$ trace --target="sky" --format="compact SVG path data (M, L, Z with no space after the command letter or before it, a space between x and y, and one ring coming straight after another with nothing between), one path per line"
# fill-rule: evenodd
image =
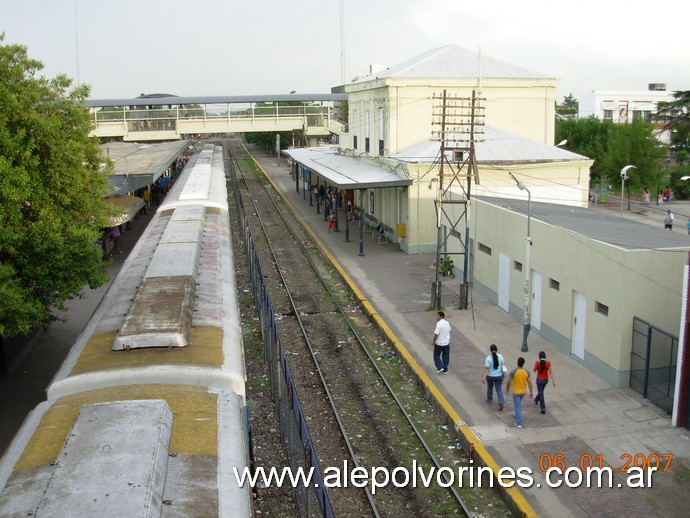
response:
M131 98L143 93L166 93L183 96L329 93L333 87L367 75L369 71L389 67L432 49L451 44L561 80L557 101L571 94L579 100L594 90L647 90L649 83L666 83L668 91L690 90L690 41L687 24L690 7L686 0L658 0L649 3L632 0L521 0L309 0L0 0L0 33L5 33L5 43L26 45L29 56L44 63L43 75L51 77L64 72L76 83L91 85L91 99Z

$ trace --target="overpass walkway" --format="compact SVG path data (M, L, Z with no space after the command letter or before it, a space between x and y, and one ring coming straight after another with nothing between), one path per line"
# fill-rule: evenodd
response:
M316 94L309 95L241 96L207 97L177 97L173 96L120 99L88 100L86 105L90 108L95 126L92 135L101 138L120 138L124 141L153 141L186 139L190 136L231 133L302 131L307 139L311 139L314 144L316 140L340 133L345 126L335 118L336 107L334 103L345 99L342 94Z

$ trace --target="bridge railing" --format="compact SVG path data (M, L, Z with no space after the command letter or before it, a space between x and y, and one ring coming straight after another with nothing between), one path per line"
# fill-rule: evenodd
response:
M95 124L119 122L125 123L130 131L151 131L176 129L178 120L226 120L230 122L234 120L248 120L272 118L278 119L299 117L304 119L305 126L321 126L332 117L332 106L311 106L307 105L295 106L272 105L270 106L255 106L239 108L233 108L227 107L223 110L209 110L204 106L161 108L152 109L124 107L92 108L92 112Z

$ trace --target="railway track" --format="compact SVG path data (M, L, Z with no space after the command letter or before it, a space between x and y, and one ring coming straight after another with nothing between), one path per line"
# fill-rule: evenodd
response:
M243 199L248 222L257 247L261 249L261 260L284 344L290 357L290 370L297 383L298 394L305 412L310 417L309 428L315 442L322 469L335 468L342 470L346 462L351 467L361 467L372 473L373 468L385 468L389 474L401 466L411 471L414 465L425 473L458 473L458 467L467 463L453 438L384 338L362 312L347 287L270 184L258 173L241 141L234 140L226 143ZM411 513L416 516L475 515L477 511L484 516L505 516L509 513L492 490L462 489L457 479L451 485L447 475L435 477L428 488L402 475L392 479L386 487L331 487L328 492L335 512L339 516L391 516Z

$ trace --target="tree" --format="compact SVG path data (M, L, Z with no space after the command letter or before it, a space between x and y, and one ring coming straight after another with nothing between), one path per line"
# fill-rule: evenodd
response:
M674 100L666 102L659 102L654 119L662 124L664 129L670 131L671 148L677 151L686 151L685 157L687 157L687 152L690 148L690 90L673 92Z
M621 185L620 170L628 164L636 165L636 169L630 172L626 185L630 189L646 187L653 188L657 186L662 172L661 165L666 155L666 149L655 136L653 126L641 120L635 120L630 124L616 125L609 121L602 121L593 116L582 119L558 121L556 128L556 140L568 139L567 149L586 156L595 160L591 172L593 178L599 178L606 184Z
M96 287L102 285L108 278L100 247L96 245L112 211L103 199L108 191L108 182L97 140L88 136L93 124L84 100L90 91L86 85L69 90L72 80L61 74L50 80L38 75L43 63L29 58L25 46L4 44L5 35L0 33L0 298L0 334L8 336L27 333L36 325L46 326L61 318L57 313L65 309L64 301L80 296L85 285Z
M563 116L571 116L565 118L575 118L578 112L579 107L579 103L577 99L573 97L572 93L567 96L565 96L562 104L556 106L556 113Z
M591 169L591 176L594 178L601 178L606 176L606 172L600 160L604 155L608 147L608 143L610 135L613 131L613 124L607 121L602 121L593 116L577 120L575 119L559 120L556 125L556 141L560 142L564 140L568 140L566 148L571 151L588 157L594 159L595 161Z

